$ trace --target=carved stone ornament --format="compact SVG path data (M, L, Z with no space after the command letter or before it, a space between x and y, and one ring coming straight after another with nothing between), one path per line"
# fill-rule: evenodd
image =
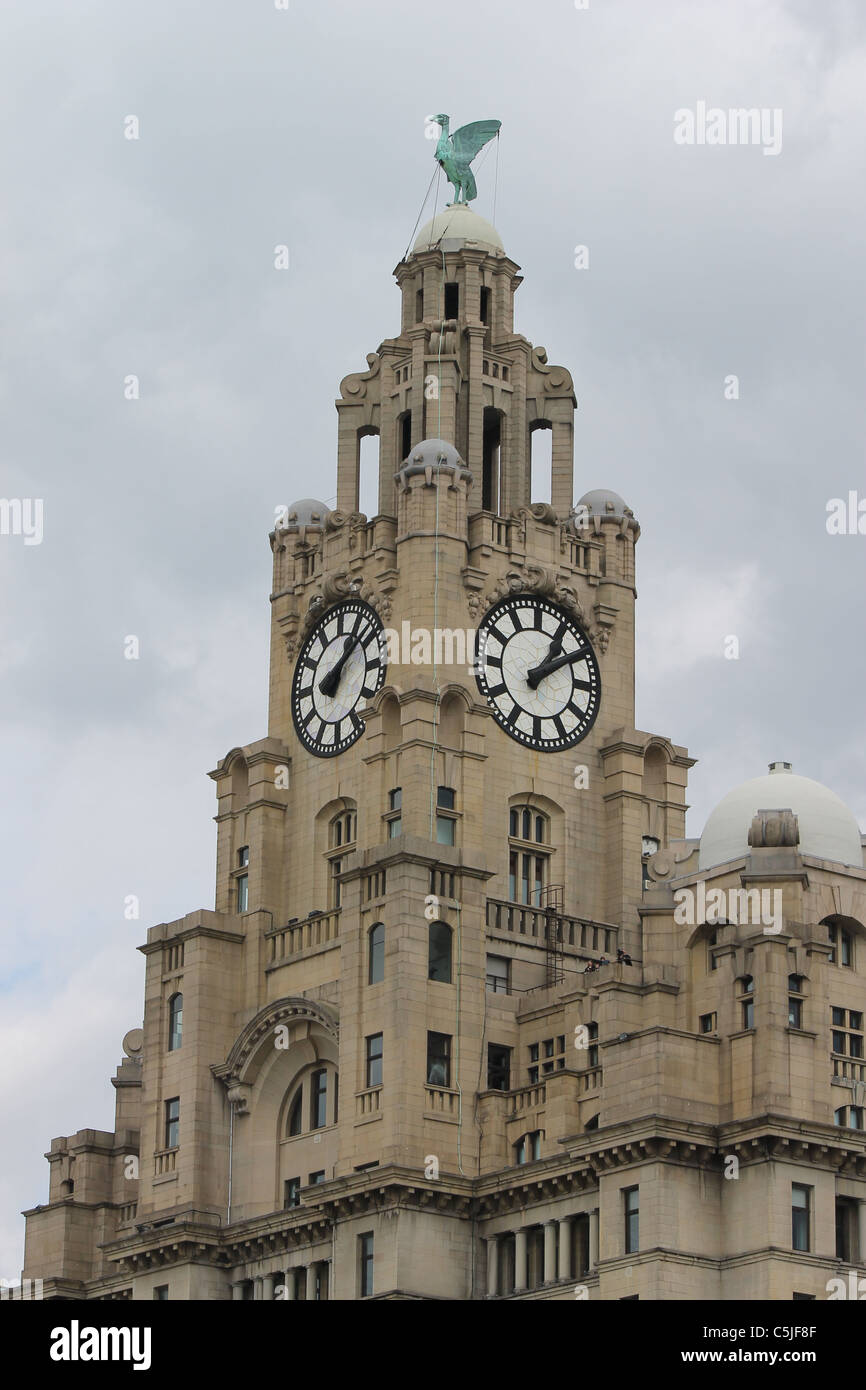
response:
M340 385L341 398L345 400L354 400L363 399L367 394L367 384L378 375L381 364L381 360L377 353L371 353L366 355L368 370L364 372L350 374L343 378Z
M348 598L358 598L372 606L385 624L390 619L392 608L391 598L369 585L363 577L350 575L347 570L326 573L322 578L319 591L311 596L306 613L300 623L296 618L294 627L286 633L286 647L288 659L292 661L299 647L312 627L333 604Z
M526 593L535 594L549 599L572 613L585 628L586 624L584 610L576 591L570 586L559 581L553 569L534 565L511 568L495 583L489 588L482 599L476 592L470 593L467 600L471 616L476 619L479 611L485 611L498 601L512 594Z
M569 394L573 393L573 378L566 367L555 365L548 365L547 352L543 346L533 348L531 356L531 368L544 377L544 390L546 394L556 395Z
M649 876L656 881L661 881L675 875L678 866L692 857L695 847L690 845L676 850L670 849L663 849L648 858L646 865Z
M759 810L753 819L748 834L748 843L751 848L762 848L794 847L799 844L799 826L797 817L790 808L771 810Z

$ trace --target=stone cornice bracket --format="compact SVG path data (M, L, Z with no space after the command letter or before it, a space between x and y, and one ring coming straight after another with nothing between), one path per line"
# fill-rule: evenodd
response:
M249 1102L252 1088L247 1084L238 1081L236 1077L222 1078L227 1090L227 1097L230 1105L236 1116L249 1114Z
M351 401L357 401L366 397L368 383L378 376L381 363L381 359L377 353L370 353L365 356L369 368L366 372L352 373L343 378L340 384L341 399Z

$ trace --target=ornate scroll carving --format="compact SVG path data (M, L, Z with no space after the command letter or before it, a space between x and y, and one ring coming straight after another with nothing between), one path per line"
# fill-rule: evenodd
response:
M343 378L340 384L341 398L345 400L354 400L363 399L367 394L367 383L378 375L381 364L381 360L377 353L371 353L366 355L368 371L350 374Z

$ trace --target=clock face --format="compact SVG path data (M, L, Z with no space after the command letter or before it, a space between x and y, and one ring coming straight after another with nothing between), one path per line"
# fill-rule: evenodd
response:
M546 599L525 595L505 598L488 611L478 629L476 649L476 680L498 723L513 739L540 751L555 752L571 747L585 737L593 725L600 706L601 684L597 660L586 633L571 615Z
M322 617L309 634L298 655L292 689L292 715L298 736L309 752L320 757L331 757L343 752L361 736L365 726L357 711L381 688L385 673L381 624L374 609L361 600L351 599L335 605Z

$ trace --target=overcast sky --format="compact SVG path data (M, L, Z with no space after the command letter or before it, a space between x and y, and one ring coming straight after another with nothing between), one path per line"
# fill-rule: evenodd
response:
M6 0L0 25L2 313L2 497L44 499L42 544L0 535L4 893L0 993L2 1156L0 1163L0 1278L20 1273L25 1208L47 1199L49 1140L85 1127L112 1129L121 1036L141 1021L146 927L213 903L215 787L205 775L229 748L265 735L273 508L309 494L334 500L338 382L399 328L399 294L390 274L408 244L434 166L423 118L445 110L457 124L490 116L502 120L495 219L509 254L524 268L515 327L575 375L576 497L596 486L620 491L639 518L637 725L686 745L699 760L690 777L691 835L725 791L780 758L838 791L866 827L863 599L866 535L828 536L826 502L854 491L865 499L863 252L866 8L859 0L658 0L444 1L434 5L344 0L153 0ZM700 104L782 111L781 149L674 143L674 112ZM496 146L480 167L477 212L492 219ZM290 247L290 270L274 270L274 245ZM141 920L123 919L128 894L141 898ZM140 638L140 660L123 659L128 634ZM140 400L123 398L127 375L139 376ZM589 269L574 269L574 246L589 247ZM139 118L140 139L123 137L127 116ZM725 399L727 376L739 377L739 400ZM728 635L739 638L739 660L724 657Z

